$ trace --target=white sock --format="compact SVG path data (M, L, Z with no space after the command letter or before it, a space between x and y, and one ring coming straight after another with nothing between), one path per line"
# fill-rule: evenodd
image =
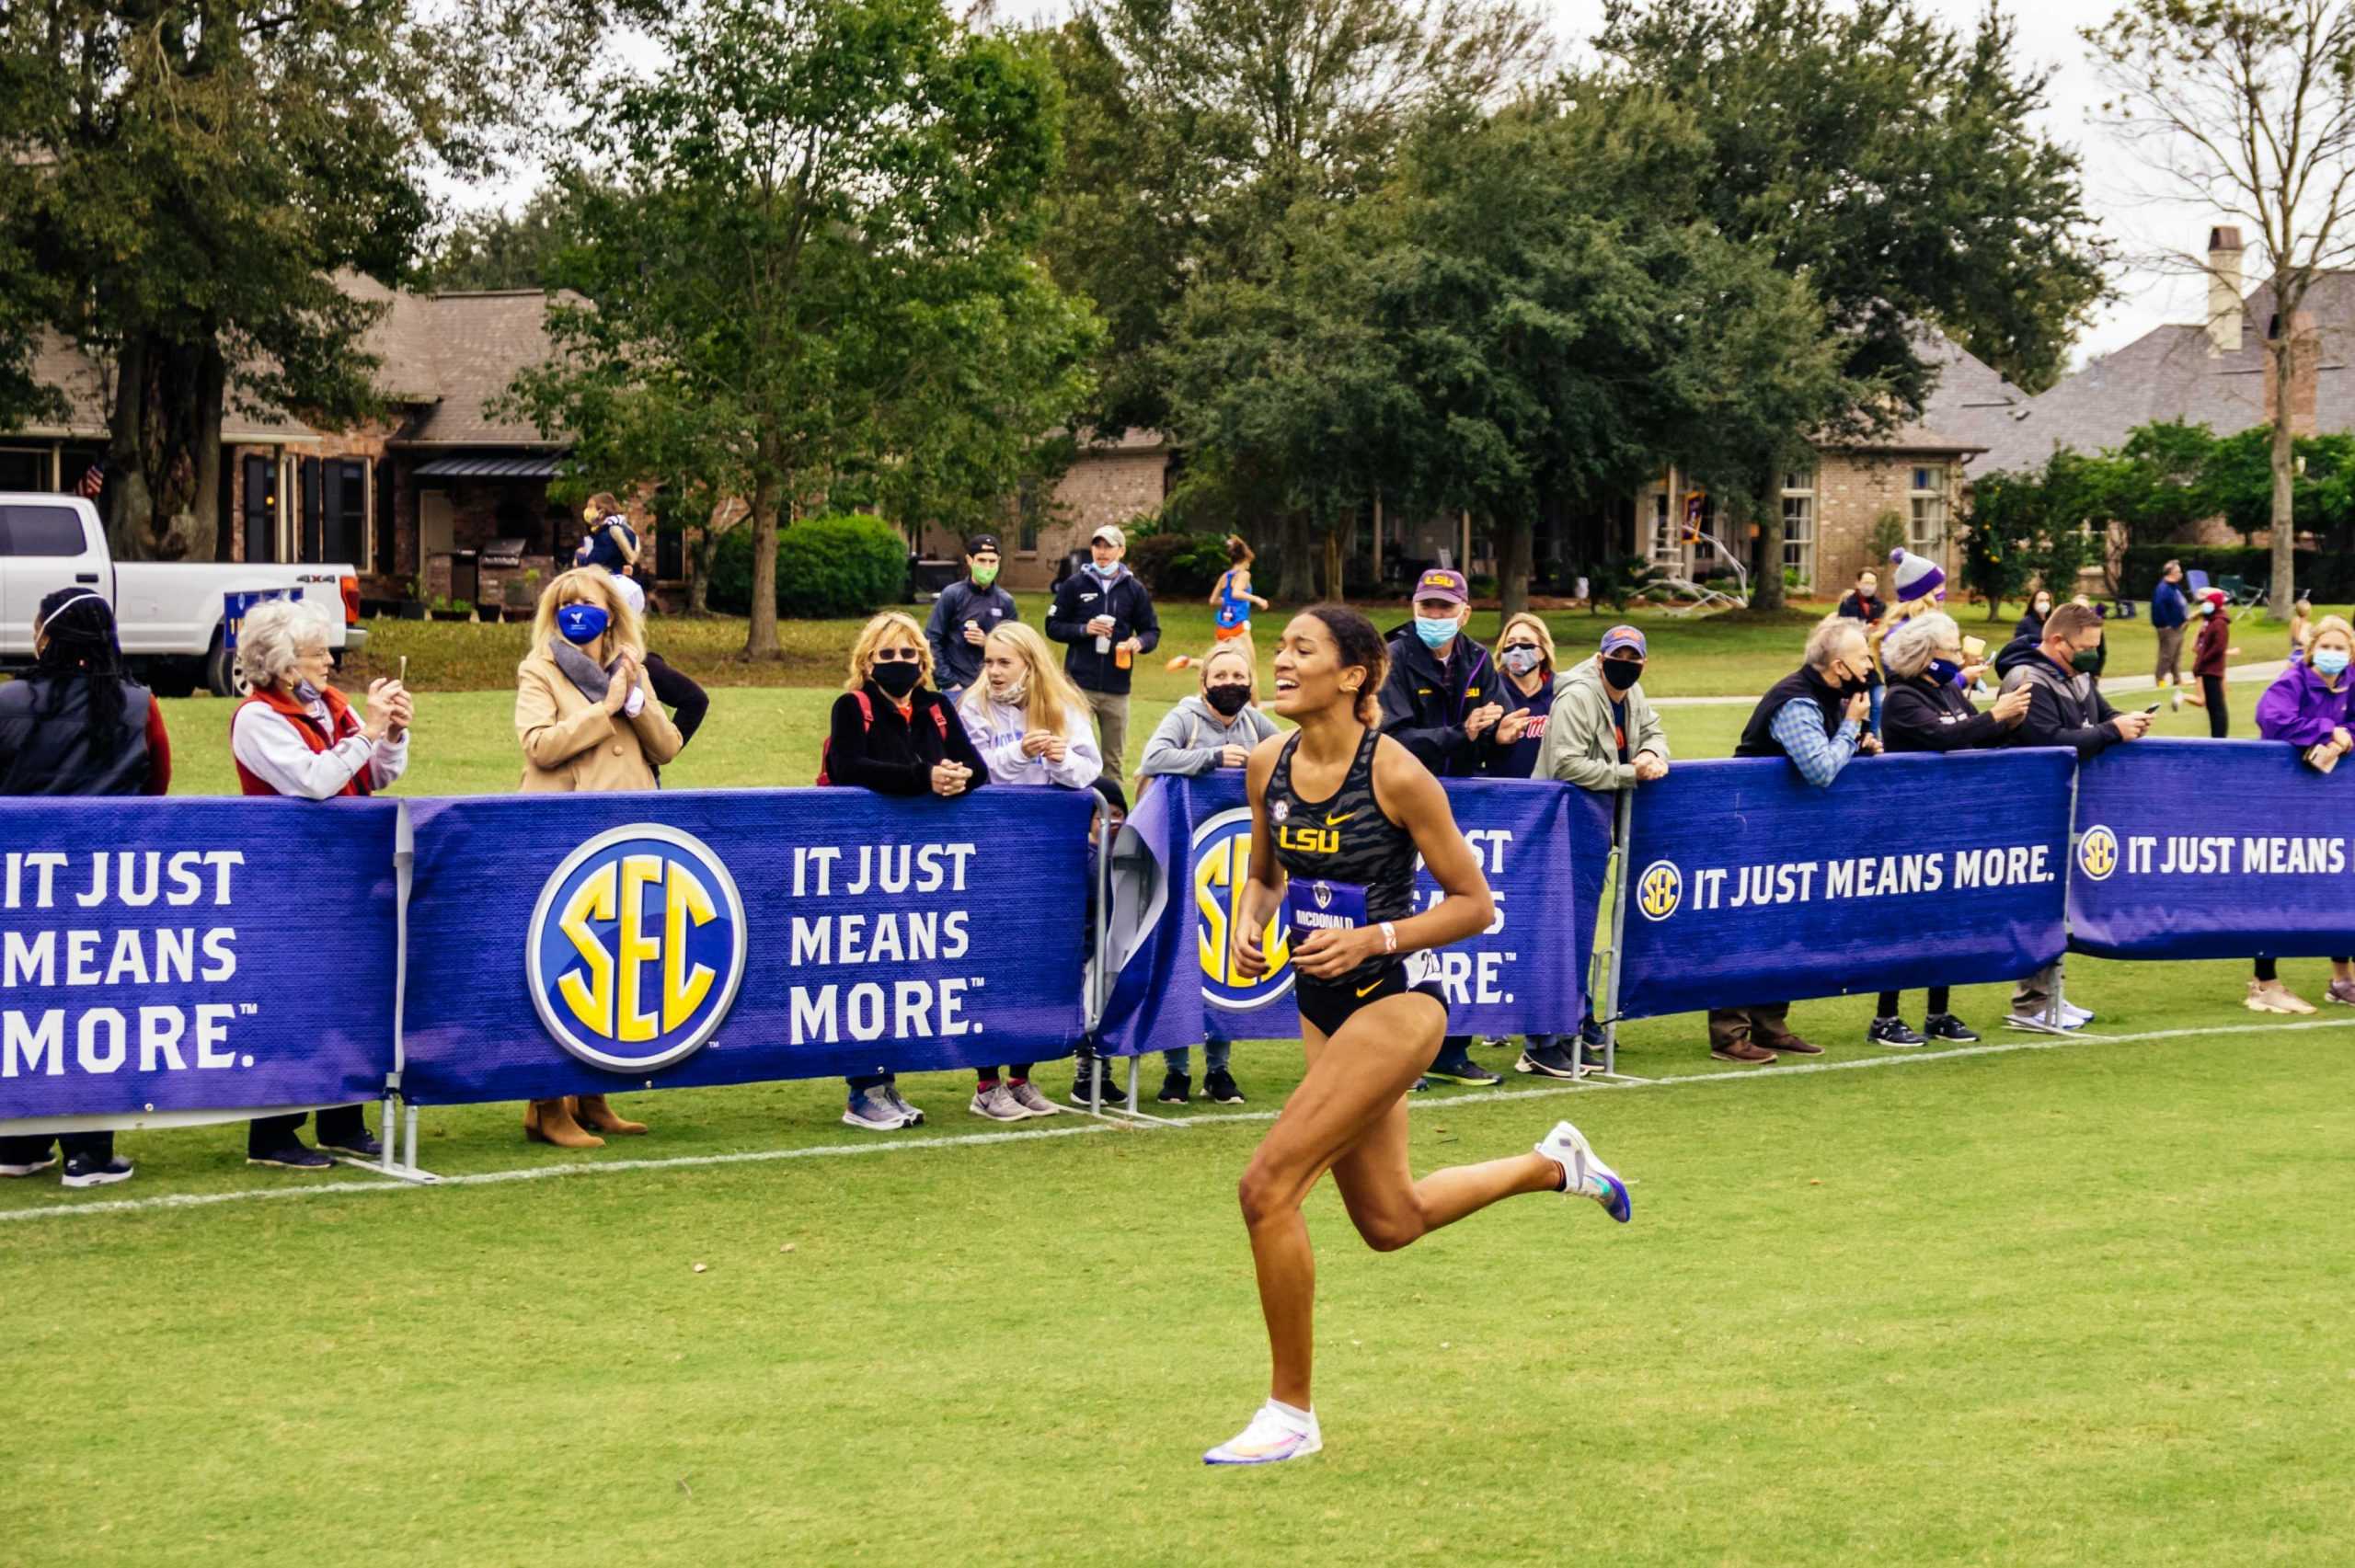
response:
M1267 1401L1267 1408L1275 1413L1296 1430L1304 1433L1313 1430L1316 1425L1313 1411L1293 1406L1271 1397Z

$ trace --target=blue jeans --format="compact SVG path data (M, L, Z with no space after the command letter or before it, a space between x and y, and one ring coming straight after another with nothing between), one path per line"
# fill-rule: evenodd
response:
M1223 1040L1205 1041L1203 1047L1206 1073L1219 1073L1227 1071L1231 1056L1231 1042ZM1167 1072L1185 1075L1190 1072L1191 1051L1189 1047L1179 1047L1163 1052L1165 1068Z
M1877 682L1869 687L1869 731L1878 738L1881 735L1883 708L1886 688L1885 684Z

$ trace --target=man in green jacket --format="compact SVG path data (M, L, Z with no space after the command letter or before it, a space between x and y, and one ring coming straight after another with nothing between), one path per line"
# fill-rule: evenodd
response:
M1562 781L1592 792L1608 793L1666 776L1670 749L1663 727L1639 684L1648 653L1643 633L1622 624L1605 633L1598 655L1566 670L1556 681L1554 701L1533 777ZM1575 1073L1568 1052L1556 1041L1532 1041L1517 1069L1547 1076L1568 1077ZM1590 1012L1580 1026L1580 1065L1601 1067L1603 1032Z

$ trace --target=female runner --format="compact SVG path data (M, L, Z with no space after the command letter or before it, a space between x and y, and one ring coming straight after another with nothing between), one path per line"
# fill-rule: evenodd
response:
M1385 645L1371 623L1352 610L1320 604L1288 624L1273 660L1275 712L1298 723L1298 733L1260 742L1246 766L1253 822L1251 867L1232 926L1235 972L1252 978L1268 969L1262 938L1292 878L1322 898L1292 901L1304 916L1321 902L1327 921L1291 947L1307 1072L1251 1161L1239 1187L1272 1355L1271 1396L1241 1434L1204 1454L1209 1464L1260 1464L1307 1457L1322 1448L1310 1397L1315 1265L1301 1206L1320 1177L1331 1171L1351 1219L1370 1247L1390 1252L1510 1195L1557 1191L1594 1199L1622 1223L1631 1215L1626 1186L1566 1120L1527 1153L1413 1178L1408 1168L1407 1095L1444 1036L1447 1011L1429 950L1474 935L1490 924L1494 907L1476 858L1455 825L1442 787L1402 746L1379 735L1375 697L1384 675ZM1445 895L1435 908L1413 913L1415 868L1419 853ZM1363 917L1347 930L1330 924L1335 908L1355 914L1361 898Z

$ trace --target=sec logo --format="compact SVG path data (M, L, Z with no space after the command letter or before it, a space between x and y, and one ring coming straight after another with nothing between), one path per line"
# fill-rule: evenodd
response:
M739 890L720 859L695 837L665 826L641 822L602 832L573 850L543 887L533 914L528 944L529 982L534 1009L557 1045L582 1061L611 1070L637 1073L666 1067L689 1057L707 1041L731 1008L746 967L746 925Z
M1249 871L1251 815L1247 807L1235 807L1213 815L1196 829L1191 841L1191 880L1198 916L1198 944L1203 995L1212 1004L1236 1011L1262 1007L1288 993L1294 979L1289 966L1289 933L1281 918L1271 918L1261 938L1269 968L1256 980L1246 980L1234 973L1229 933Z
M1653 863L1644 870L1638 881L1637 891L1637 906L1647 919L1657 921L1673 915L1681 901L1682 881L1681 871L1671 861L1660 860Z
M2119 843L2113 831L2105 825L2096 825L2083 833L2078 845L2078 860L2081 870L2092 880L2105 880L2114 873L2120 862Z

